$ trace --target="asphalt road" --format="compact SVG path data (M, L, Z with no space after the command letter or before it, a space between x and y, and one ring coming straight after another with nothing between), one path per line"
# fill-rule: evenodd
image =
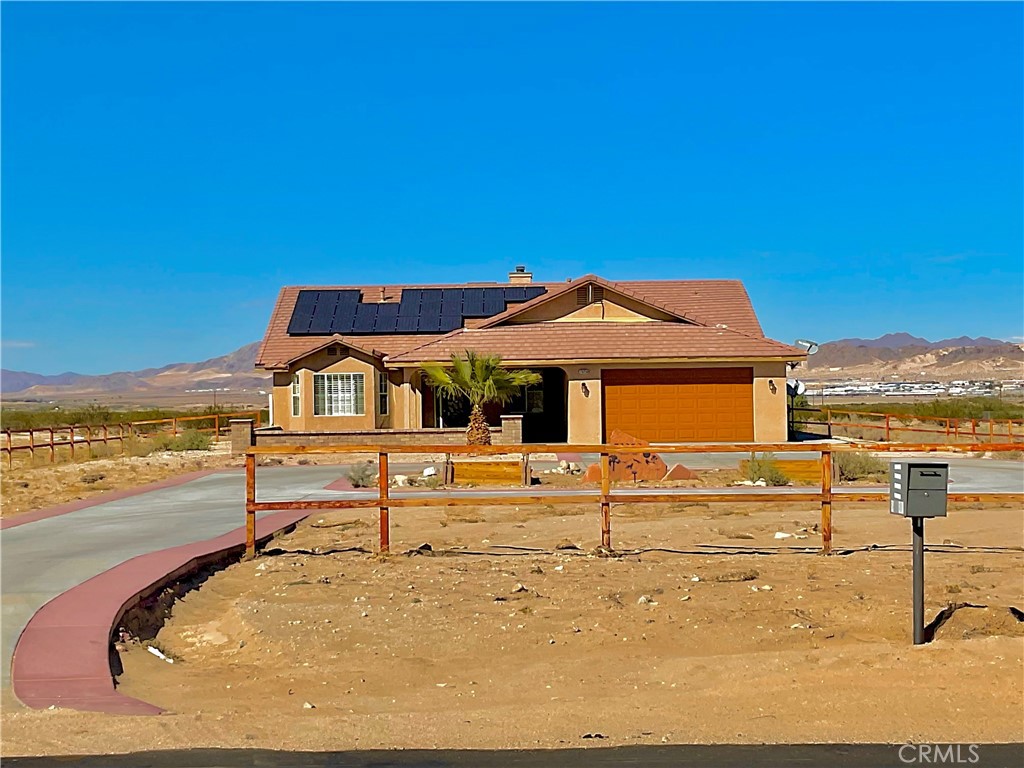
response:
M974 768L1018 768L1024 764L1024 744L976 745L939 745L942 760L937 760L934 745L718 745L646 746L553 750L491 751L429 751L425 750L316 753L212 749L148 752L107 756L36 758L4 758L4 765L21 768L249 768L539 768L610 768L614 766L665 768L749 768L753 767L790 768L902 768L919 765L968 765Z

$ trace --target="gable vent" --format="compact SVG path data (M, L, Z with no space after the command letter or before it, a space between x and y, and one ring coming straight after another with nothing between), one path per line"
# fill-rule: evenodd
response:
M591 284L589 285L576 288L576 300L577 306L584 306L593 303L603 301L604 295L604 287Z

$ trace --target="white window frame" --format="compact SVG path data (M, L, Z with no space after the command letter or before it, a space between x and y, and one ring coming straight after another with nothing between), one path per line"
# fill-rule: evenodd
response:
M298 418L301 414L301 381L300 374L296 373L292 377L290 390L291 394L291 415Z
M388 415L389 411L389 387L388 374L385 372L378 372L378 409L379 415L384 416Z
M313 377L314 403L314 416L358 416L365 415L365 378L363 373L315 373Z

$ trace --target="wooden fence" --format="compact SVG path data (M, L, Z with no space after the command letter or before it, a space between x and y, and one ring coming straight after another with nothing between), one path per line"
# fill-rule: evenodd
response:
M125 441L134 438L146 438L163 432L176 436L186 429L218 436L227 428L230 419L253 418L256 427L260 427L260 411L247 411L234 413L222 413L144 420L112 424L47 427L17 430L3 429L4 442L0 450L7 454L8 468L13 467L14 452L27 451L34 460L37 450L48 451L50 463L55 463L58 449L67 447L71 460L75 458L77 449L85 448L91 458L94 443L105 445L117 443L120 449L120 453L124 453Z
M821 509L822 553L832 552L832 506L834 502L876 502L888 499L888 491L842 491L833 487L833 457L835 453L865 450L910 452L967 451L1007 451L1020 449L1018 443L950 445L879 443L868 445L850 445L813 443L745 444L692 444L665 446L610 445L590 445L402 446L363 445L343 446L296 445L251 447L246 452L246 524L247 558L256 556L256 512L278 510L327 510L353 508L378 508L380 552L387 553L390 547L390 509L394 507L448 507L453 506L594 503L600 506L601 547L612 550L611 505L630 503L677 503L682 500L711 503L818 502ZM472 496L446 495L441 496L417 492L415 496L392 498L389 493L389 454L520 455L527 461L530 453L596 453L600 455L601 479L599 491L556 495L526 493L513 495L502 492L488 495L486 489L475 488ZM635 455L642 452L662 454L796 452L816 452L820 454L820 489L802 491L729 492L725 489L689 490L684 494L656 488L647 493L614 493L610 478L610 456ZM379 471L377 498L257 502L256 497L256 469L258 456L290 454L377 454ZM1024 502L1024 493L948 493L948 500L959 502Z
M890 441L905 433L933 435L947 443L964 441L974 443L1024 442L1024 419L968 419L964 418L919 416L904 414L853 411L828 408L795 407L790 409L790 428L803 427L824 428L824 435L830 438L850 428L858 428L872 431L871 439ZM817 418L797 418L800 413Z

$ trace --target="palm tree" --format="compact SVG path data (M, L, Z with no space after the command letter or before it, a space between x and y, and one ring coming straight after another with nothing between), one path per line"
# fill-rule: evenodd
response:
M524 386L540 384L542 378L539 374L526 370L508 370L503 367L501 357L496 355L482 355L466 350L464 359L453 353L450 367L434 363L422 365L422 369L440 397L455 400L462 398L468 399L471 407L466 443L473 445L491 445L490 432L483 411L483 405L490 402L505 404Z

